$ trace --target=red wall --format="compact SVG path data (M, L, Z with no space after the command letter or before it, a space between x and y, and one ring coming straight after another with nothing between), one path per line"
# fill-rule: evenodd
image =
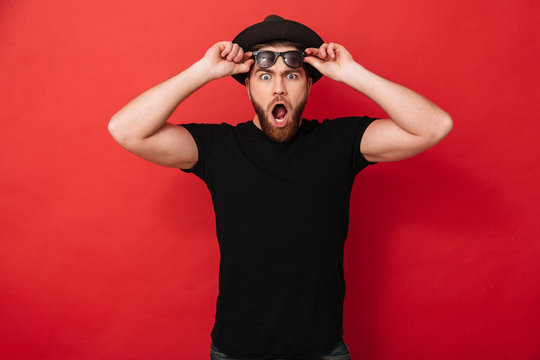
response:
M448 112L455 122L453 131L439 145L412 159L369 167L358 176L352 194L350 235L346 245L345 268L347 284L344 328L353 359L540 359L540 327L539 130L540 34L538 1L325 1L299 2L215 1L56 2L3 0L0 4L1 161L0 352L1 359L207 359L216 300L219 256L210 197L203 183L194 176L145 162L119 147L107 132L108 119L134 96L191 65L217 40L230 40L241 30L272 12L307 23L327 40L345 44L357 61L375 73L419 92ZM171 118L171 122L242 122L254 115L244 89L229 77L211 83L189 98ZM314 86L304 115L309 118L361 115L384 116L384 112L366 97L325 78Z

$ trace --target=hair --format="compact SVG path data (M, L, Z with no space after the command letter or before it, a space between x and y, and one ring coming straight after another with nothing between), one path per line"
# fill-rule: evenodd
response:
M302 46L298 43L286 40L273 40L271 41L254 45L251 50L252 51L260 50L262 48L267 46L284 47L294 47L298 49L298 50L302 50Z
M294 47L298 50L303 51L302 45L298 43L287 40L273 40L271 41L257 44L252 47L250 51L256 51L268 46L277 47ZM307 78L311 78L312 70L312 66L306 63L303 63L302 67L304 70ZM248 79L251 75L252 67L247 75Z

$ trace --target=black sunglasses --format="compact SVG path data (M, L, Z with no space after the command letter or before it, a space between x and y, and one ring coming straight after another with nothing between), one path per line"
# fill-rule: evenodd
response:
M280 55L286 65L292 68L297 68L303 65L304 56L307 55L304 51L295 51L297 50L282 52L277 52L265 50L258 51L253 51L253 57L257 65L262 68L267 68L273 66L277 60Z

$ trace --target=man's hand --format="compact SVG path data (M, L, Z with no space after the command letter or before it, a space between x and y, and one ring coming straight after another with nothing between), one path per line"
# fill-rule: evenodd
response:
M448 134L454 124L447 113L428 100L411 90L383 78L371 72L353 60L352 56L343 46L333 43L325 44L317 48L309 48L305 50L308 56L303 60L317 69L321 73L332 79L346 84L370 98L375 102L389 115L391 119L380 119L375 121L366 129L361 142L360 151L368 161L376 162L401 160L415 155L433 146Z
M318 48L308 48L304 51L309 55L304 59L304 62L309 64L316 68L320 73L336 81L343 82L347 79L347 74L353 70L353 65L359 66L353 59L352 55L341 45L334 43L324 43Z
M206 53L200 61L201 64L215 80L229 75L248 72L254 61L251 57L253 52L244 52L240 46L229 41L222 41L213 45Z
M198 149L192 135L183 127L168 123L167 120L178 105L191 94L205 84L215 79L238 73L248 72L254 60L250 59L252 52L245 53L238 45L231 42L223 41L215 44L207 51L203 58L182 72L142 93L125 106L113 116L109 122L108 129L115 140L123 147L129 151L147 160L160 165L185 169L192 168L198 160Z

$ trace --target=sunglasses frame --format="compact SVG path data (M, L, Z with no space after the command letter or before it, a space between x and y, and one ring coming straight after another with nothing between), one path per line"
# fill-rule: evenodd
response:
M252 56L255 60L256 65L260 67L261 68L268 68L274 65L279 57L281 56L283 60L286 65L292 68L301 68L304 63L304 58L307 54L303 51L297 50L293 50L282 52L278 52L267 50L256 50L258 51L253 51ZM264 52L273 53L275 57L273 61L270 65L264 67L259 65L257 56L261 53L263 53ZM301 57L300 65L296 67L290 66L287 62L285 55L289 53L298 53L302 56Z

